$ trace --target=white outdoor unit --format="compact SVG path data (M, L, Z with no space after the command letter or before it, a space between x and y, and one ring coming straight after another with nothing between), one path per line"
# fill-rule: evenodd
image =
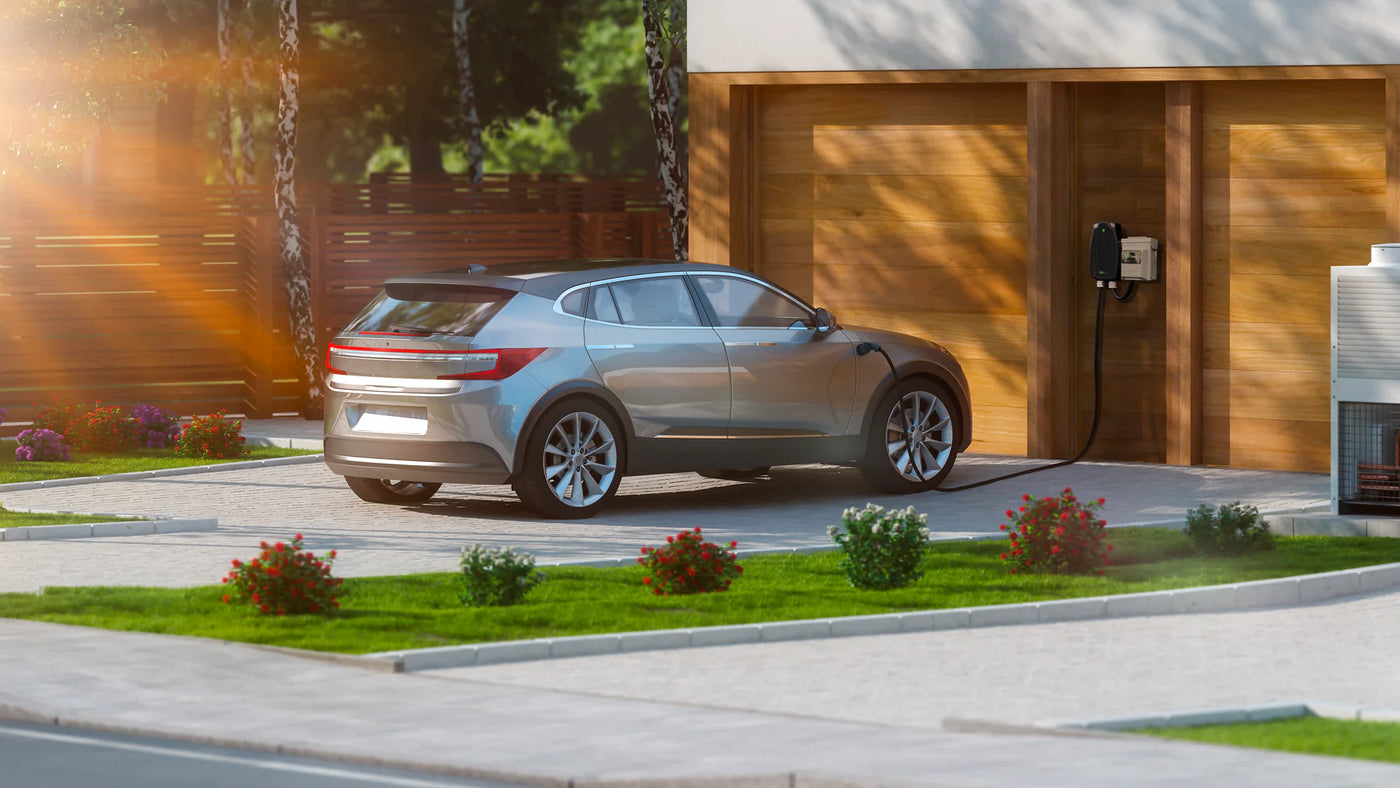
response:
M1400 244L1373 245L1371 260L1368 266L1336 266L1331 268L1331 345L1332 393L1331 468L1333 514L1381 514L1400 517Z

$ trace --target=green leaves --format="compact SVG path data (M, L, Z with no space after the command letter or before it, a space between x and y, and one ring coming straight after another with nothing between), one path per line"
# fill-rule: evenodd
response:
M1186 533L1200 554L1204 556L1240 556L1273 548L1273 539L1267 524L1261 517L1256 506L1243 506L1239 501L1215 507L1203 505L1188 511Z
M122 4L113 0L58 1L48 0L21 0L0 10L0 73L5 74L0 91L0 180L22 173L60 169L86 145L98 129L107 122L113 104L127 97L162 96L164 85L155 77L163 62L163 54L149 46L137 28L125 18Z
M916 514L912 506L900 511L886 511L883 507L868 503L863 510L847 509L843 514L844 531L833 525L827 532L844 554L839 565L853 587L874 590L886 590L905 587L924 576L917 568L927 550L930 534L926 526L927 516Z
M532 555L509 548L501 549L487 549L478 543L469 548L463 548L460 561L461 579L463 592L459 599L467 607L511 606L521 602L530 590L545 579L545 574L534 571L535 563Z

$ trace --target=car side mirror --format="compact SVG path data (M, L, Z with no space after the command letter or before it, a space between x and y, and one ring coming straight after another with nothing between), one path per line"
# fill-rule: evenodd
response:
M829 311L824 308L817 308L814 316L815 326L815 330L820 334L828 333L836 326L836 321Z

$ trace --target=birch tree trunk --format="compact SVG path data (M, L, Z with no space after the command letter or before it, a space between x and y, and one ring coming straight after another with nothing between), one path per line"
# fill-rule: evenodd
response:
M237 173L233 152L231 90L231 24L229 8L229 0L217 0L217 37L219 57L218 84L219 100L218 111L220 160L225 183L232 185L237 183Z
M278 217L282 265L288 300L293 348L300 365L306 388L302 393L301 412L305 418L317 418L322 410L321 372L310 300L310 284L306 254L299 231L294 176L299 106L299 46L297 0L279 0L279 26L280 42L278 63L279 93L275 163L275 200Z
M677 153L675 129L671 112L667 71L661 50L663 38L660 3L656 0L643 0L643 19L645 31L645 51L648 73L648 83L652 125L657 144L662 182L666 190L676 260L688 260L688 204L684 177L681 170Z
M253 133L256 88L253 73L254 25L253 5L256 0L243 0L243 16L241 28L242 38L242 57L240 63L242 86L239 112L242 182L246 184L255 184L256 164Z
M457 60L459 80L459 105L462 122L467 134L468 144L468 174L470 182L479 182L483 179L484 149L482 144L481 129L472 78L468 32L474 0L453 0L453 22L454 46Z

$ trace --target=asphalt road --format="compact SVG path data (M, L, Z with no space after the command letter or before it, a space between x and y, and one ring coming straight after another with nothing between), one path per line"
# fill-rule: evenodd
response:
M72 788L98 786L105 788L237 788L437 788L508 788L507 784L467 780L430 774L358 766L353 764L205 746L148 738L20 723L0 723L0 785L18 788Z

